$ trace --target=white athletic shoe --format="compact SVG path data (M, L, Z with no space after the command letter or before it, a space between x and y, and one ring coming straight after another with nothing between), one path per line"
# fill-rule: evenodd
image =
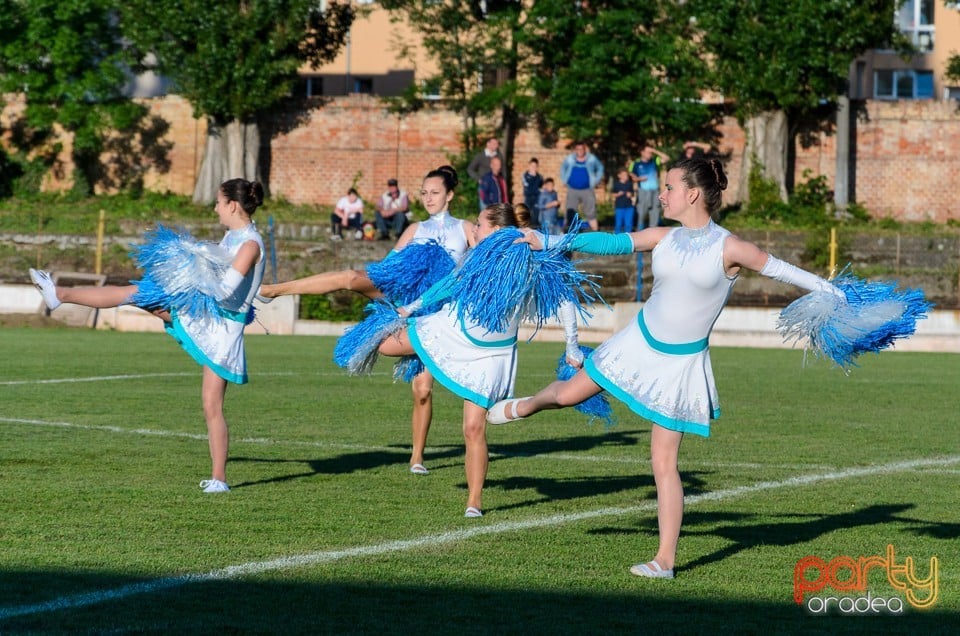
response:
M487 412L486 421L490 424L497 425L524 419L520 416L517 416L517 404L521 401L528 398L519 398L515 399L509 399L500 401L494 404ZM508 408L514 413L513 417L508 416L506 412Z
M227 492L231 490L225 482L215 479L210 479L208 480L202 480L199 485L204 493L212 493Z
M44 302L51 311L58 307L63 303L57 298L56 291L56 286L51 276L46 271L30 268L29 271L30 278L35 286L40 292Z
M471 506L466 508L464 517L469 518L478 518L483 516L482 511L475 507Z
M633 565L630 569L632 575L649 578L674 579L674 569L664 570L656 561L652 561L647 563Z

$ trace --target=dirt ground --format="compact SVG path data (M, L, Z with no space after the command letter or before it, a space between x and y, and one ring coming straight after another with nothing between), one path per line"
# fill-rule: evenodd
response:
M30 314L0 314L0 328L35 327L53 327L62 328L66 326L63 322L58 321L48 316L42 315L38 313Z

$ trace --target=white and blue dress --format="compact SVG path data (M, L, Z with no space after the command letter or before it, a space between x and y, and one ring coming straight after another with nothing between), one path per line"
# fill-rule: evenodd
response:
M637 317L630 324L599 346L584 363L584 369L591 379L639 415L671 430L709 436L711 419L720 417L720 406L709 354L708 339L716 320L727 301L737 277L726 275L723 259L724 243L730 232L712 222L698 230L681 227L670 230L652 251L653 290Z
M218 245L231 260L246 241L255 241L260 249L260 258L244 277L241 283L231 295L218 301L214 315L183 311L176 307L170 307L171 322L165 324L165 329L198 364L209 367L221 378L237 384L244 384L248 382L243 334L244 327L253 320L253 300L264 276L265 252L263 240L253 223L244 228L228 231Z

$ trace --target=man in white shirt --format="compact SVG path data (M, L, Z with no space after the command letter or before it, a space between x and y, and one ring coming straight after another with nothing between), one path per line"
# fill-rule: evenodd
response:
M408 222L409 202L408 194L399 188L397 180L392 178L387 181L388 190L375 203L375 220L379 240L390 240L390 229L392 229L395 239L399 239Z

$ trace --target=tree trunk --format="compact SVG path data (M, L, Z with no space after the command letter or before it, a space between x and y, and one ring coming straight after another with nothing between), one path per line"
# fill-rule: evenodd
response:
M739 189L741 202L749 201L748 179L755 160L759 162L764 176L775 181L779 188L781 197L785 202L787 198L786 179L787 151L789 139L786 112L778 110L764 112L747 120L745 127L746 140L739 178Z
M214 202L221 183L231 178L242 178L252 181L260 181L259 159L260 143L259 126L255 123L244 123L234 120L222 127L211 120L208 123L205 151L194 191L193 201L197 203L209 204Z

